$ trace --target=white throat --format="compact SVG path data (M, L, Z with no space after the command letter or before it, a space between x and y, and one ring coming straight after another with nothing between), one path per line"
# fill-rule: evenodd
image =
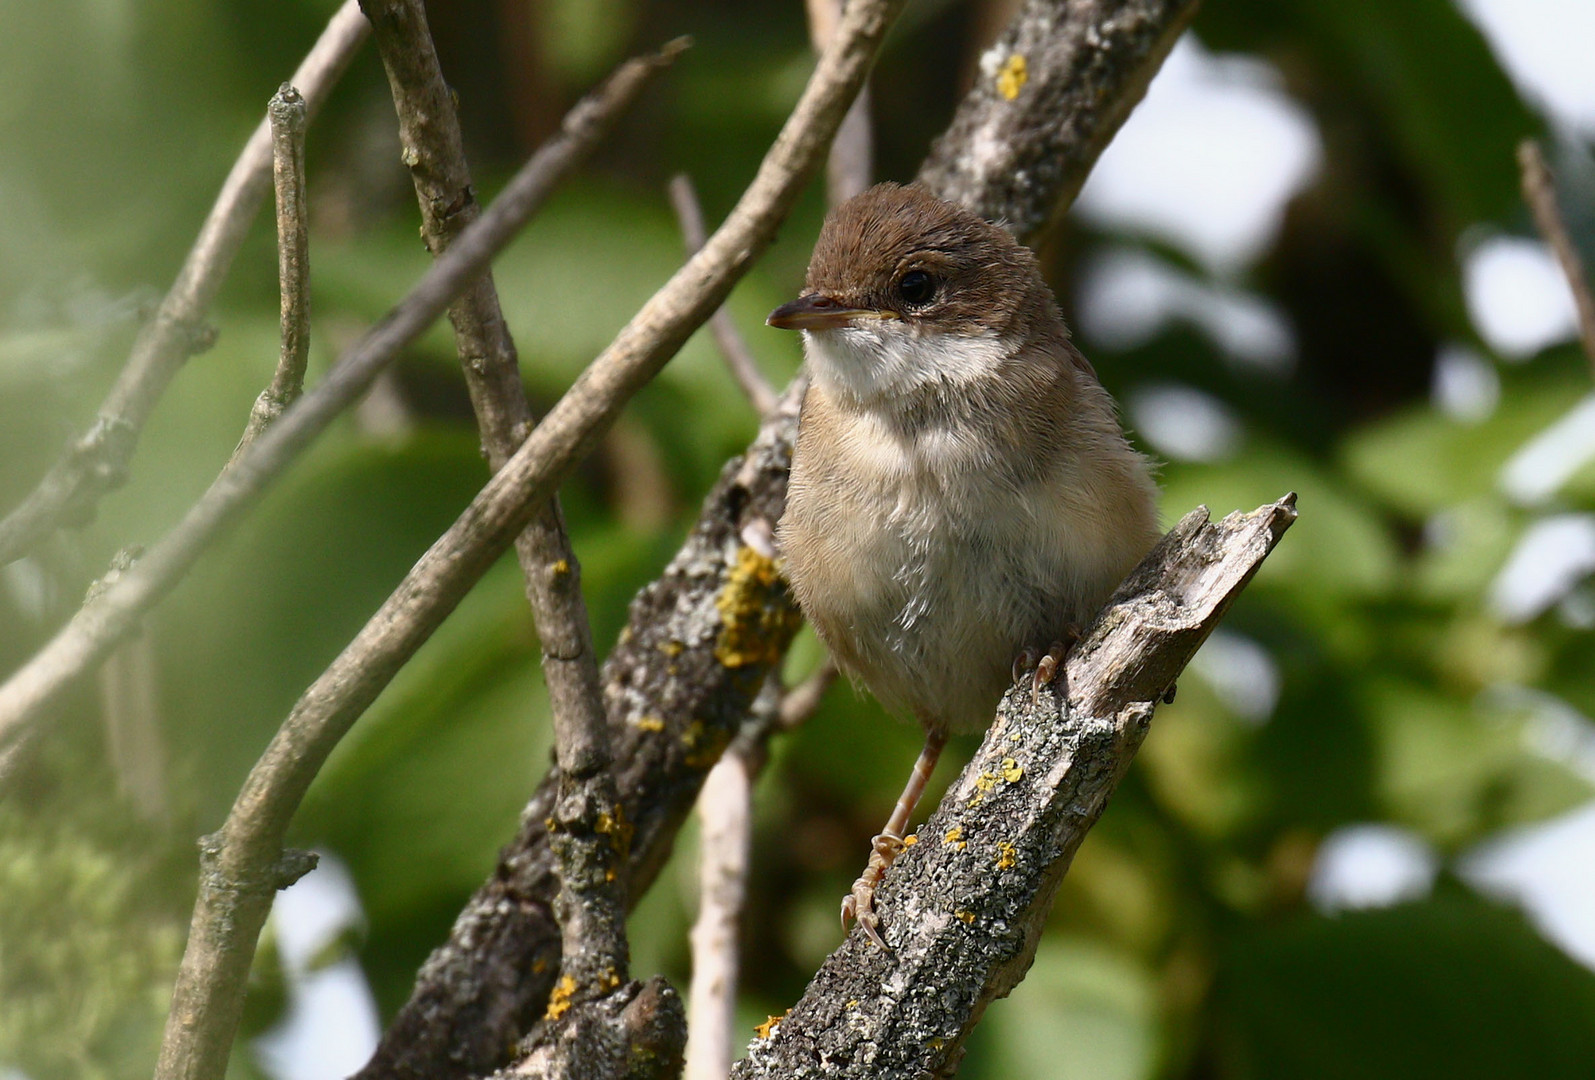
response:
M872 319L860 325L804 332L805 350L812 375L824 390L866 406L901 397L909 392L933 384L964 385L993 374L1014 350L994 333L962 335L924 329L920 325L897 319Z

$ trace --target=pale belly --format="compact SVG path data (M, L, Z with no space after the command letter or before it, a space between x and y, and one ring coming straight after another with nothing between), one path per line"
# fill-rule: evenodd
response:
M1103 515L1073 514L1042 486L1018 490L972 475L950 488L945 478L923 483L900 477L893 487L867 491L860 484L818 484L798 468L780 531L790 576L802 608L846 671L862 681L889 710L937 727L968 731L988 724L1003 690L1010 684L1013 660L1025 648L1045 648L1093 616L1140 553L1106 535Z

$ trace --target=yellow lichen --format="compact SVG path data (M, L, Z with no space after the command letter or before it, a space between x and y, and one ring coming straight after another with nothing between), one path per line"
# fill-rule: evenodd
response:
M976 792L969 801L969 806L977 805L983 800L985 796L995 789L999 781L999 776L984 771L975 779Z
M1002 762L1002 778L1011 783L1015 783L1023 777L1023 769L1013 758L1005 758Z
M1016 98L1028 79L1027 61L1022 54L1014 53L997 73L996 84L999 94L1006 100L1011 101Z
M562 975L550 995L549 1002L546 1013L546 1020L556 1020L565 1014L572 1006L577 987L574 977L567 975Z
M555 576L562 576L568 574L571 568L569 563L566 559L562 558L551 565L550 569Z
M713 654L724 667L733 668L778 662L786 645L798 627L799 619L794 606L784 596L784 588L774 560L745 544L738 551L736 561L715 601L722 625Z
M975 912L965 910L960 910L955 913L955 917L967 925L972 925L976 918Z
M678 656L683 652L685 647L682 642L675 640L670 640L663 643L658 646L659 651L668 657L673 658Z
M687 751L684 760L690 768L707 769L716 763L730 739L730 733L720 728L711 728L700 719L694 719L682 735L681 740Z
M961 826L955 826L944 834L943 840L944 844L951 845L956 845L958 849L962 850L967 847L967 843L963 838L963 831Z
M903 839L902 843L905 848L917 844L918 840L917 834L911 834Z
M997 846L998 851L997 868L1003 870L1009 869L1016 865L1016 849L1012 843L1005 841L1000 841Z
M767 1016L766 1021L755 1026L754 1030L760 1039L769 1039L774 1031L788 1013L784 1013L778 1016Z
M617 988L621 985L621 978L618 972L613 969L606 969L599 981L599 989L601 993L607 993Z
M655 716L645 716L634 720L634 726L643 731L654 733L663 732L666 728L666 724L662 718Z
M598 833L609 836L612 849L621 857L626 857L634 831L634 826L626 819L623 806L617 804L612 812L600 812L595 828Z

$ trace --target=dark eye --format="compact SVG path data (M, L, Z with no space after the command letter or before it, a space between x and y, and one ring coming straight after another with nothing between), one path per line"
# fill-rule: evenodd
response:
M899 279L898 290L904 301L909 305L916 306L928 303L933 297L936 291L937 283L933 276L923 270L910 270Z

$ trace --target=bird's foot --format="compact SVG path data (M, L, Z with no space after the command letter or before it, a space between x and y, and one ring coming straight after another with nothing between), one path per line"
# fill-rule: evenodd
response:
M1039 660L1034 660L1034 650L1025 649L1015 663L1015 678L1033 664L1034 668L1032 683L1032 705L1038 704L1042 688L1052 684L1070 651L1083 635L1083 631L1079 626L1072 624L1065 628L1065 640L1053 642ZM1019 664L1026 661L1022 669Z
M874 909L874 894L887 869L906 846L904 838L883 832L872 839L872 852L864 873L856 880L841 905L841 919L845 931L849 920L856 920L872 942L882 949L890 951L879 931L879 918Z

